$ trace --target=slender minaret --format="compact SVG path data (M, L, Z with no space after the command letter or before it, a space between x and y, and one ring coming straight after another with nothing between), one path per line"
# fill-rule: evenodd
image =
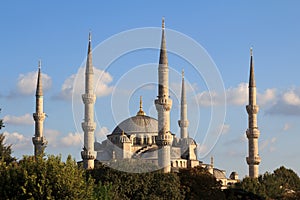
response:
M172 105L172 101L169 97L169 82L168 77L169 73L167 53L166 45L165 32L165 28L164 19L162 19L162 36L160 54L158 72L158 79L159 83L158 90L158 94L157 98L155 102L156 109L158 113L158 136L156 142L159 148L158 153L158 161L159 167L162 167L165 174L171 171L170 162L170 150L173 138L173 137L170 131L170 112Z
M85 169L93 169L94 167L94 161L96 157L96 153L94 150L94 133L96 126L95 122L94 121L94 106L96 98L94 91L94 75L92 61L91 35L89 32L89 36L88 51L86 64L85 79L85 94L82 95L82 99L84 104L84 121L82 124L82 128L84 132L84 145L83 150L81 153Z
M39 156L39 155L43 154L44 150L46 146L47 142L44 136L43 135L43 123L45 119L45 115L46 115L43 111L43 95L42 82L41 65L41 61L39 61L38 70L37 84L36 93L36 112L32 114L35 122L35 134L33 138L32 139L34 146L34 153L35 157Z
M178 122L180 128L181 138L181 139L188 138L188 128L189 122L187 118L187 109L186 94L185 89L184 74L184 70L182 70L182 84L181 101L181 116L179 121Z
M258 150L258 139L260 135L260 132L257 125L257 114L259 110L259 106L256 103L256 86L254 72L254 67L253 58L252 47L250 50L250 69L249 90L249 103L246 107L248 114L248 128L246 132L246 133L248 140L249 155L246 159L247 163L249 166L249 177L253 178L257 178L259 173L259 165L261 161L261 158L259 157Z

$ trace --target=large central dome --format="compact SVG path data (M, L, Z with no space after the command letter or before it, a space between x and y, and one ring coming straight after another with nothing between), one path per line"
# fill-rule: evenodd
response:
M124 130L125 135L140 134L157 134L158 132L158 121L155 119L151 117L144 115L136 115L138 116L131 117L123 121L113 130L112 135L121 135Z
M129 118L123 121L113 130L112 135L122 135L123 131L126 135L138 134L136 135L143 134L149 134L153 135L154 134L158 135L158 121L155 119L146 115L142 108L142 96L140 99L140 108L136 116L132 117Z

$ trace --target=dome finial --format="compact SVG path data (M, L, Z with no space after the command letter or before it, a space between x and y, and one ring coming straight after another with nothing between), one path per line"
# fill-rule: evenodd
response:
M142 104L143 104L142 100L142 96L140 96L140 102L139 111L137 112L137 116L144 116L145 115L145 111L144 113L143 108Z
M165 26L165 20L163 16L162 18L162 27L164 30Z

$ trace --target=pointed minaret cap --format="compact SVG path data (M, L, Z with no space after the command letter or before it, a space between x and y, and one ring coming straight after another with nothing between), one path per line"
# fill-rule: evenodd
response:
M250 51L250 74L249 83L249 87L254 87L256 86L255 77L254 68L253 53L253 49L251 46Z
M167 50L166 46L165 31L165 21L163 17L162 19L162 37L161 42L160 55L159 64L163 64L168 65Z
M38 66L38 70L37 85L36 92L36 96L43 96L42 81L41 66L41 60L39 60Z
M92 58L92 52L91 37L91 30L89 33L88 49L87 57L86 68L86 73L93 73Z
M142 100L142 96L140 96L140 105L138 113L137 111L137 116L145 116L146 115L144 111L143 112Z
M185 89L185 85L184 81L185 83L184 78L184 69L182 69L182 89L181 98L181 102L186 103L186 98Z
M91 36L92 38L91 31L89 31L88 45L88 54L92 52L91 41Z

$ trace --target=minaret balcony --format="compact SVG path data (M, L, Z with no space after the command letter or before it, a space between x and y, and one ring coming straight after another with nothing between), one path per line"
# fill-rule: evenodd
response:
M249 115L256 114L259 112L259 106L257 105L247 105L246 108L247 112Z
M248 139L255 138L255 139L259 138L260 134L260 130L259 132L258 128L251 128L253 129L248 129L246 132L246 134Z
M82 128L84 131L85 132L94 132L96 128L96 126L95 122L83 122L82 124Z
M45 138L46 137L33 137L32 140L34 145L43 145L47 144L47 142Z
M161 135L159 134L156 139L156 144L159 146L166 146L171 145L173 140L173 136L170 134L165 134Z
M252 158L248 157L246 159L248 165L259 165L261 162L261 158L258 156L256 156Z
M179 127L188 127L189 125L189 121L186 120L186 121L179 120L178 123Z
M96 99L96 98L95 94L83 94L82 97L82 101L83 99L84 104L94 104Z
M172 100L168 98L159 98L155 100L156 109L159 110L163 109L165 111L170 111L170 110L172 106Z
M33 113L34 122L35 121L44 121L45 117L45 113Z
M84 150L85 151L81 151L81 156L83 160L95 160L96 158L96 153L94 150L93 152Z

